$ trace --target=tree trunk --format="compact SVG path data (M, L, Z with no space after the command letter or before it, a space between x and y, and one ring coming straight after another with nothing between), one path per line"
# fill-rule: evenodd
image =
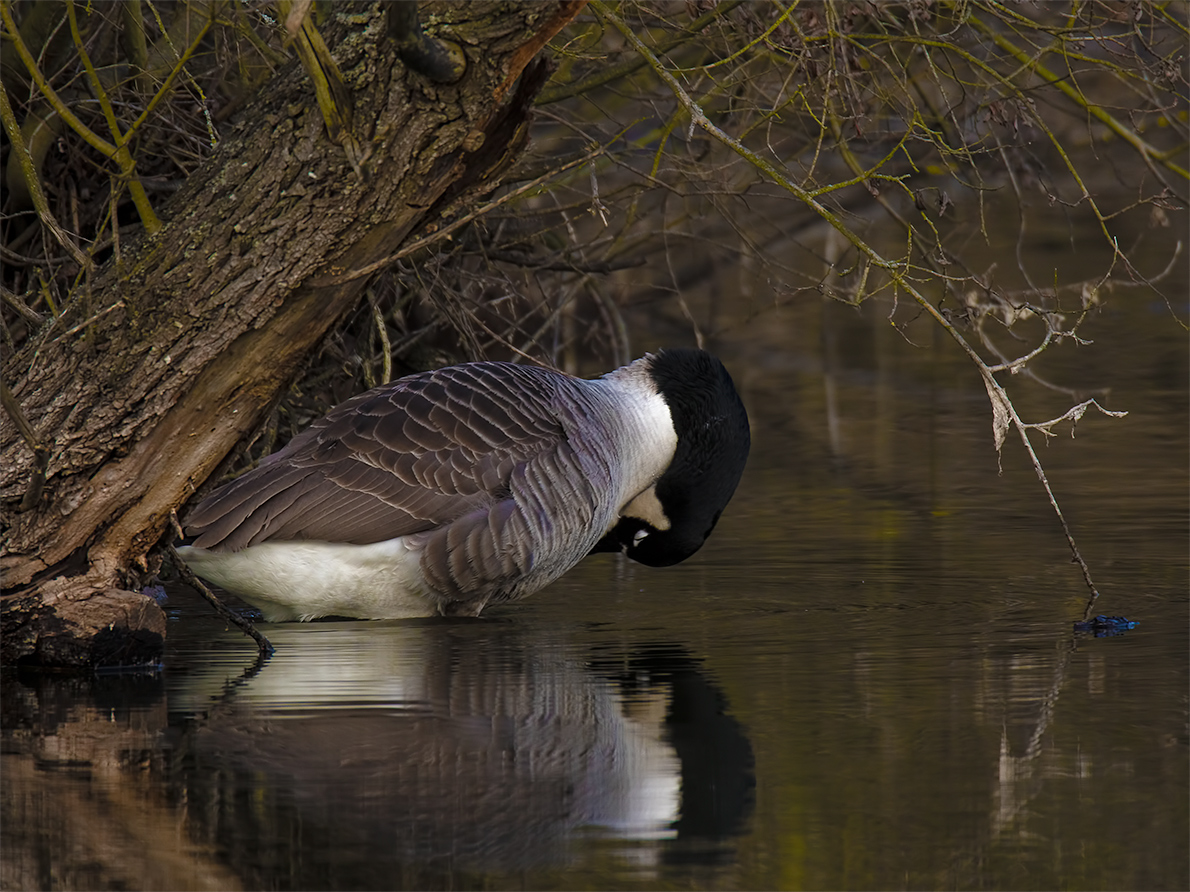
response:
M380 260L492 189L525 144L529 105L544 81L545 64L530 62L547 40L581 8L582 2L423 4L422 18L464 49L467 65L461 80L446 86L404 65L381 17L346 28L335 55L353 106L346 134L333 143L303 69L291 65L268 82L209 161L191 177L162 214L163 228L95 271L76 320L63 321L4 362L4 378L29 425L49 451L44 490L32 509L15 511L37 472L35 455L12 423L0 430L0 498L5 504L3 659L70 665L157 659L164 634L164 617L153 600L130 590L171 515L260 423L304 358L354 303L369 278L350 274ZM354 141L354 158L341 145Z

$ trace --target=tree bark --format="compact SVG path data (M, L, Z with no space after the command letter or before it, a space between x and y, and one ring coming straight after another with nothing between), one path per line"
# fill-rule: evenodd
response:
M5 361L3 375L29 424L49 453L43 493L31 511L15 512L37 470L34 452L9 420L0 431L0 497L6 509L3 553L3 659L79 666L114 659L139 662L159 652L165 621L153 599L129 591L171 516L259 424L307 355L354 304L369 278L350 273L377 262L491 190L524 147L530 103L545 80L545 62L532 62L539 49L583 6L581 0L546 3L423 3L421 19L464 50L467 67L457 84L440 84L406 66L385 29L382 9L369 23L344 26L334 54L351 98L349 133L331 141L308 77L294 64L268 82L209 161L193 175L162 213L163 228L94 272L74 318L64 319ZM101 628L109 638L97 650L93 640Z

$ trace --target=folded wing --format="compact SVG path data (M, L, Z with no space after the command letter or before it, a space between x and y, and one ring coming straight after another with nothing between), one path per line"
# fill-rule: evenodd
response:
M517 467L564 448L565 436L554 409L557 388L569 382L560 373L502 363L475 363L416 375L367 392L341 405L255 469L214 492L187 517L186 530L197 546L219 551L234 551L269 540L311 540L365 544L434 529L485 510L506 499Z

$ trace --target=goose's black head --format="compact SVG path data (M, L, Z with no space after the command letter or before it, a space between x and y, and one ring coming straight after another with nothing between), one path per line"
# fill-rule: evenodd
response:
M667 469L652 489L656 500L645 498L651 509L633 517L629 509L595 550L621 550L638 562L657 567L677 564L694 554L706 541L738 485L751 446L747 414L728 372L717 358L701 350L673 349L652 355L648 370L657 390L668 406L677 437L676 451Z

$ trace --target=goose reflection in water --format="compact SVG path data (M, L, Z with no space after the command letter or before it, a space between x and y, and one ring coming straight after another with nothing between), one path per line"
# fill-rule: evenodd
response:
M483 620L470 622L340 623L272 627L277 654L259 673L227 685L206 663L171 687L170 711L187 713L174 749L184 770L175 774L189 803L218 803L218 807L190 809L207 835L256 881L286 884L278 871L300 882L339 887L392 884L395 869L419 865L485 871L572 864L610 854L646 866L666 858L715 858L726 853L724 842L741 831L752 807L753 761L751 746L737 722L725 714L724 698L689 655L676 647L614 648L580 654L563 639Z

